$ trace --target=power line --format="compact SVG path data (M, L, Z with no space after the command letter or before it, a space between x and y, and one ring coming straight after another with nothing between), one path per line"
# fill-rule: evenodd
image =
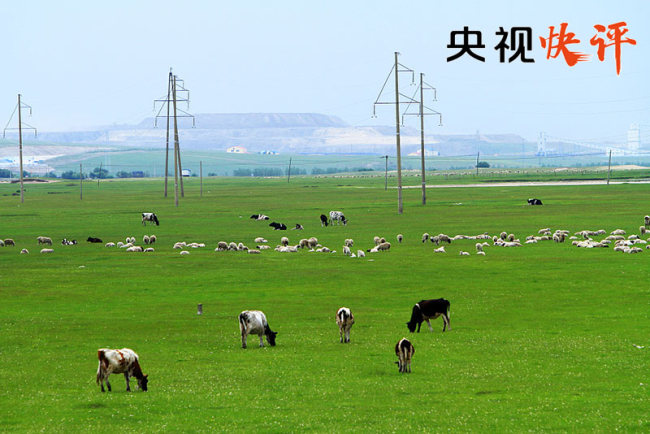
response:
M37 134L37 129L22 121L22 109L25 108L29 109L29 115L32 116L32 107L21 101L21 94L18 94L18 102L12 114L3 131L3 140L6 136L6 131L11 130L18 130L19 142L19 154L20 166L19 170L20 174L20 195L21 203L24 203L23 169L23 155L22 132L23 129L30 129L34 130L35 138ZM18 128L9 128L12 119L17 110L18 114Z

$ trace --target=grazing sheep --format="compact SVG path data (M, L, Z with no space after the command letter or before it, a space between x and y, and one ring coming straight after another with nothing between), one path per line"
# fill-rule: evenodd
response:
M21 254L29 254L29 251L25 248L23 248L20 253Z
M647 230L645 226L640 226L639 229L640 233L642 236L646 234Z
M257 248L259 250L265 250L270 249L270 246L266 245L258 245Z
M216 247L215 251L226 251L228 248L228 243L227 243L223 241L219 241L218 244L217 249Z
M390 249L391 248L391 244L388 242L383 242L376 246L378 251L386 251Z
M379 241L379 244L385 243L387 242L385 238L383 237L381 237Z
M621 229L617 229L613 231L612 230L611 235L626 235L626 231Z
M40 250L40 253L53 253L54 250L52 249L45 248Z
M43 244L52 245L52 241L51 238L44 236L38 236L37 239L39 245Z
M186 246L184 244L180 243L175 243L173 247L173 249L182 249Z
M378 245L380 241L381 238L378 236L374 236L373 240L375 245Z
M309 247L313 249L314 248L316 247L318 243L318 239L314 237L312 237L307 240L308 242Z
M242 244L244 243L239 243L238 246L238 251L247 251L250 249L246 246Z
M434 249L434 253L446 253L445 248L444 246L440 246L439 248Z
M149 247L145 249L144 248L144 252L154 252L154 248L150 247Z
M250 254L259 254L261 253L260 250L253 249L249 249L248 252Z
M15 246L15 241L12 239L9 238L4 240L4 245L7 246Z
M487 254L483 251L480 251L475 254L484 256Z
M231 241L228 245L228 250L231 251L237 251L238 249L238 247L236 243L232 242Z
M525 244L530 244L537 243L538 241L538 240L534 238L532 239L527 240L526 239Z
M424 233L422 236L422 243L424 243L428 240L429 240L430 237L428 233Z
M117 247L120 248L125 244L120 241L117 242Z
M128 248L125 250L128 252L143 252L143 248L140 246L132 246Z
M143 243L147 245L148 245L150 241L150 237L148 235L144 235L143 238Z
M357 257L362 258L360 257L365 257L365 252L362 250L358 250L357 253Z
M509 242L513 242L515 239L515 235L511 233L512 234L509 234L507 238Z
M461 256L470 256L470 253L465 251L460 251L459 254Z
M538 231L538 234L542 234L548 232L552 231L551 230L550 228L543 228Z
M109 243L106 243L105 247L115 247L116 245L116 244L112 242L107 242Z
M634 234L627 237L629 238L627 239L631 240L635 240L639 239L639 236Z
M644 215L644 223L646 228L650 226L650 216L646 215L645 217Z
M481 243L476 243L475 247L477 252L482 252L483 250L483 244Z
M499 236L500 239L505 241L508 235L505 231L503 232L501 232Z
M0 247L4 247L5 245L4 241L0 239Z
M343 254L346 256L351 256L352 253L351 252L350 248L347 246L343 246Z
M127 243L129 244L124 244L119 248L128 248L133 247L133 244L131 243Z
M157 240L156 235L150 235L149 238L149 243L150 245L155 244L156 240Z
M299 248L305 248L309 247L309 244L307 239L301 239L298 244Z
M281 245L287 247L289 243L289 239L286 237L282 237L281 240Z
M354 243L353 239L345 239L344 244L344 245L348 247L352 247Z
M397 237L398 242L401 243L402 243L403 239L403 235L402 234L398 234Z
M449 244L451 244L452 240L451 239L448 235L442 233L437 235L439 242L445 242Z
M264 243L268 242L267 240L262 237L259 237L255 238L254 242L257 243Z
M180 253L180 255L189 255L190 253L189 251L183 250Z

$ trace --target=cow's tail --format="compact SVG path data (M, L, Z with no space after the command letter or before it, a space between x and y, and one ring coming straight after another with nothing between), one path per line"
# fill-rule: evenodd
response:
M102 378L103 370L102 368L107 364L104 352L104 350L98 350L98 361L99 359L97 374L96 379L96 383L100 385L100 381Z
M247 317L245 313L240 313L239 317L239 321L240 331L243 332L246 328L246 323Z

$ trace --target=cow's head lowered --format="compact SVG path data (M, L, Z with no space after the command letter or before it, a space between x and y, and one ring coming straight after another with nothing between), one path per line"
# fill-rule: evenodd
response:
M146 391L148 390L147 383L148 385L148 374L143 374L142 377L141 377L137 379L138 385L138 386L141 390Z
M274 332L269 329L265 334L266 334L267 342L270 344L268 345L275 346L276 344L276 335L279 333L275 332Z
M410 321L406 323L406 324L408 328L411 333L415 332L417 325L421 323L423 321L422 318L422 314L420 308L418 304L417 304L413 306L412 315Z

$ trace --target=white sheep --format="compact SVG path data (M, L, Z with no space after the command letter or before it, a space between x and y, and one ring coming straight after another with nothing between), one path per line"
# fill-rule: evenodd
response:
M40 250L40 253L52 253L55 251L52 249L45 248Z
M47 244L51 246L53 244L51 238L44 236L38 236L37 239L39 245L43 244Z
M223 241L219 241L216 249L214 250L217 251L224 251L228 250L228 243L227 243Z
M180 255L189 255L190 253L189 251L183 250L180 253Z
M402 243L403 239L403 235L402 234L398 234L397 237L398 242L401 243Z
M144 248L144 252L154 252L154 248L150 247L149 247L145 249Z
M156 235L150 235L149 238L149 242L150 246L151 244L155 244L156 240L157 240Z
M286 237L282 237L281 240L281 245L287 247L289 243L289 239Z
M254 242L257 243L267 243L268 241L262 237L258 237L256 238L255 238Z
M617 229L613 231L612 230L611 235L625 235L626 233L626 231L621 229Z
M347 246L343 246L343 254L346 256L351 256L351 252L350 248L346 245Z
M428 233L424 233L422 236L422 242L425 243L428 239L429 241L430 235Z
M475 247L477 252L479 252L483 251L483 244L481 243L476 243Z
M357 253L357 257L361 258L364 257L365 257L365 252L362 250L358 250Z
M248 252L250 254L259 254L261 253L260 250L253 249L249 249Z
M150 241L150 237L148 235L144 235L143 238L143 243L147 245L148 245Z
M20 253L21 254L29 254L29 251L25 248L23 248Z
M344 245L348 247L352 247L354 243L353 239L345 239L344 244Z
M132 246L128 248L125 250L128 252L143 252L143 248L140 246Z
M480 251L475 254L484 256L487 254L483 251Z
M105 244L105 247L114 247L117 245L113 242L109 242Z
M445 248L444 246L440 246L439 248L434 249L434 253L446 253Z
M459 253L460 256L470 256L470 253L465 251L462 251L462 249Z

